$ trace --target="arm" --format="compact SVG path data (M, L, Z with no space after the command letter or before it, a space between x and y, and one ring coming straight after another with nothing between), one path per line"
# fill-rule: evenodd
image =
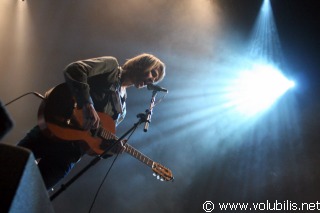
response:
M78 106L81 107L85 104L89 103L93 104L90 95L90 88L87 82L88 78L97 75L105 73L110 72L114 75L116 75L116 70L118 69L119 65L117 61L114 57L101 57L79 61L74 62L70 64L66 67L64 71L64 75L65 79L77 101ZM110 81L113 77L111 74Z
M112 76L117 74L117 70L119 65L116 59L112 57L102 57L90 59L74 62L70 64L65 68L64 73L65 79L72 93L76 99L78 107L81 108L84 114L84 129L97 128L100 120L94 108L92 100L90 96L90 87L88 83L88 78L108 72L110 72L110 80L115 78Z

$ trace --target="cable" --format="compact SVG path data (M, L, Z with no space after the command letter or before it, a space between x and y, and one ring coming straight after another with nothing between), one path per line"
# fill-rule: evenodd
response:
M119 155L119 153L118 153L111 164L108 170L100 184L96 193L93 200L88 213L91 213L93 207L97 197L109 173ZM131 133L128 137L127 142L128 142L130 138L135 131L137 127L131 132Z
M42 99L44 99L44 96L37 92L30 92L26 93L20 96L5 104L4 106L6 106L14 102L23 97L27 95L32 94Z
M90 213L93 207L97 197L100 191L102 186L106 179L108 175L111 170L111 169L113 166L119 154L117 154L109 168L102 181L99 186L97 191L95 195L89 210L89 213Z

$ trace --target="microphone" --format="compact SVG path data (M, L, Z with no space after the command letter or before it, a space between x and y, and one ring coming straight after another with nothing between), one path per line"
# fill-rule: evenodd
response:
M147 87L148 90L159 91L168 93L168 90L159 86L152 84L148 84Z

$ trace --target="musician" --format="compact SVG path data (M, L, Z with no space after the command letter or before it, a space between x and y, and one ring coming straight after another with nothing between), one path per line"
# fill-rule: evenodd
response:
M126 113L126 102L127 94L126 89L133 86L139 89L151 83L157 83L163 79L165 75L165 64L153 55L144 53L128 60L120 67L116 58L109 56L88 59L74 62L70 64L65 68L64 73L65 81L76 101L77 107L82 109L84 119L83 128L87 130L98 128L100 119L97 112L102 112L111 116L117 126L124 118ZM37 124L17 145L30 149L38 161L38 165L47 189L51 188L63 178L81 158L87 152L80 142L61 141L53 140L52 138L46 137ZM114 153L120 153L124 150L123 143L111 151Z

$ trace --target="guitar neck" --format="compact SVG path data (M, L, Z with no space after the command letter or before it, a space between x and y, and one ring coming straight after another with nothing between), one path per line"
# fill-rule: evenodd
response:
M128 144L123 145L126 147L125 152L126 152L134 157L147 165L152 168L152 167L154 163L155 162L148 157L140 152L136 149L130 145Z
M123 145L126 147L125 152L126 152L132 156L139 160L147 165L152 168L154 161L150 159L150 158L143 154L139 151L130 145L128 144ZM107 140L110 139L118 140L118 139L114 134L107 130L103 128L100 131L100 136L105 139Z

